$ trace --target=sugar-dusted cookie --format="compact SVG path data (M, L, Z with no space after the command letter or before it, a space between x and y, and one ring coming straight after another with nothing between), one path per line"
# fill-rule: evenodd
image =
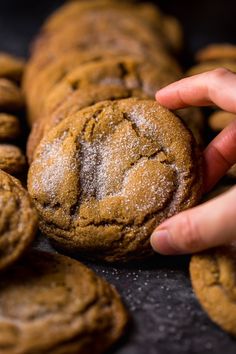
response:
M197 297L200 303L211 319L226 331L236 336L236 246L226 246L219 248L213 249L203 253L197 254L193 256L190 265L190 271L192 284Z
M201 196L202 185L201 158L192 135L175 115L152 100L130 99L102 102L73 114L64 120L47 133L36 150L29 172L28 181L28 188L40 216L40 226L42 231L61 248L78 252L90 258L96 258L108 261L125 260L142 257L152 254L149 238L155 227L166 218L196 204Z
M27 157L30 164L33 158L34 152L39 143L45 134L53 127L59 123L70 115L77 112L82 109L104 100L112 100L132 97L133 96L147 98L145 94L141 91L129 89L124 87L116 86L106 86L90 85L82 90L76 90L65 99L59 105L55 111L45 115L41 119L37 119L33 125L31 132L28 139L27 146Z
M2 354L30 354L35 353L66 354L89 354L93 353L100 354L105 352L122 334L127 321L126 311L116 290L104 280L99 277L91 270L79 262L63 256L55 254L31 250L22 260L0 277L0 327L1 331L0 346Z
M0 170L0 270L4 269L16 261L25 251L33 239L37 229L37 214L34 208L27 192L22 186L20 182L16 179L4 172ZM0 321L1 334L2 333L1 320ZM0 340L0 347L2 352L1 339ZM22 281L21 277L19 281ZM1 335L0 337L5 337ZM2 274L1 279L2 281Z

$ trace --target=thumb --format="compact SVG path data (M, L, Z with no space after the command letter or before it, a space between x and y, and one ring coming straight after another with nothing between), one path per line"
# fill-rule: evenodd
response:
M151 237L151 244L154 250L155 251L167 255L191 253L201 251L205 249L229 243L236 240L236 206L235 202L236 198L236 186L224 194L220 196L192 209L187 210L167 220L158 227L153 233Z

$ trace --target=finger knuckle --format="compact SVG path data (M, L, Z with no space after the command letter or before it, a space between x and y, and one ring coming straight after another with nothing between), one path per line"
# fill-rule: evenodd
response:
M201 244L201 239L199 231L197 226L193 219L189 213L183 213L182 216L181 225L182 231L181 229L182 238L181 243L183 250L187 252L191 252L195 251L199 249Z
M229 74L229 73L233 73L231 71L226 68L222 67L221 67L214 69L211 73L213 76L217 78L221 78Z

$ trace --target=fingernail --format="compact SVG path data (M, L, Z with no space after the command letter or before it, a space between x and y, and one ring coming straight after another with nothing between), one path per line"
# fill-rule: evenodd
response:
M177 250L172 247L169 241L170 239L170 233L165 229L161 229L163 230L158 230L154 231L152 235L150 240L152 248L157 252L165 255L169 255L178 254Z

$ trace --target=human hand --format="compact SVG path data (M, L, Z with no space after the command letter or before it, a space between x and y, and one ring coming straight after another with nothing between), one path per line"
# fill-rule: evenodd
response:
M206 203L178 214L167 220L156 228L151 237L151 244L154 250L163 254L180 254L196 252L212 247L236 241L236 186L228 192ZM236 75L226 69L220 68L215 70L183 79L167 86L156 93L156 98L159 103L172 110L183 108L189 106L200 106L215 105L229 112L236 113ZM204 191L209 191L236 161L236 119L228 126L209 144L204 153Z

